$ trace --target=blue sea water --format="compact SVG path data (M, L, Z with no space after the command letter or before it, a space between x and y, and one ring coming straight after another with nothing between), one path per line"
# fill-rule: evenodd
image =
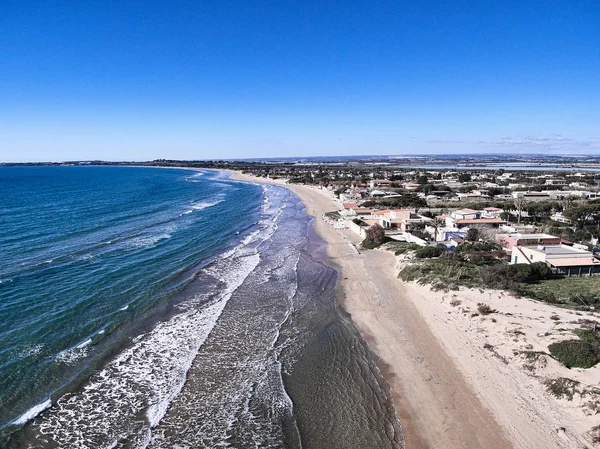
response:
M232 182L212 172L199 172L186 170L120 167L1 167L0 175L0 429L15 421L28 419L23 414L48 400L95 366L94 362L109 354L119 340L113 335L120 329L133 330L132 323L144 316L152 306L183 288L194 275L194 267L209 261L218 253L233 245L249 232L259 218L262 190L255 185Z
M286 188L233 181L220 172L128 167L0 167L0 448L124 448L205 447L329 449L404 448L404 440L387 385L369 349L349 317L339 308L335 288L337 273L323 261L324 242L312 233L309 218L299 198Z

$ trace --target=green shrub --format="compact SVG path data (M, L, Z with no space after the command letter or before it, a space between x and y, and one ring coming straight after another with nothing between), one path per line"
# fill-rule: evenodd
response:
M330 212L326 212L324 215L329 219L333 220L337 220L341 218L339 211L334 211Z
M380 246L381 244L367 238L362 241L361 246L364 249L374 249Z
M444 251L440 248L436 247L422 247L415 251L415 257L421 259L426 258L430 258L439 257L443 252Z
M528 282L536 282L540 280L544 280L552 278L552 272L549 266L542 262L536 262L529 265L531 271L529 275Z
M594 366L600 361L599 352L596 344L581 340L568 340L563 342L552 343L548 348L552 356L568 368L590 368Z
M528 277L529 269L525 272L519 265L523 265L525 264L511 265L498 264L496 265L492 265L486 268L482 272L482 278L484 285L491 288L506 289L513 289L521 283L525 281Z
M583 341L590 343L596 343L597 341L596 333L593 330L589 329L585 329L579 328L581 329L574 329L573 332L575 334Z

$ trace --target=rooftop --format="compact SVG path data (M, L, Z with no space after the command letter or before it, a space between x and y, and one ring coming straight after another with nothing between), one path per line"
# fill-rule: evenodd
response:
M515 233L513 234L502 234L505 236L514 239L518 240L525 239L523 240L548 239L554 239L558 238L558 237L550 235L551 234L537 233L532 233L528 234L522 233Z
M593 257L588 258L582 257L575 258L560 258L547 260L551 265L560 267L579 266L600 265L600 260Z
M592 255L589 251L578 249L570 246L564 245L552 245L524 246L529 250L541 253L545 253L547 257L548 256L579 256L587 254Z
M493 218L484 218L482 219L461 219L455 220L456 225L457 224L497 224L506 223L506 221L501 219Z
M455 211L455 213L460 214L469 214L478 213L479 211L471 209L465 208L467 209L463 209Z

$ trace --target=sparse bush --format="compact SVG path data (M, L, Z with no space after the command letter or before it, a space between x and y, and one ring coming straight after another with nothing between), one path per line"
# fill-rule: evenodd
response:
M468 255L468 260L472 263L479 266L494 264L499 262L498 258L496 254L491 252L473 252Z
M577 388L580 384L580 382L567 378L561 377L554 379L546 379L544 383L548 391L554 396L559 399L565 398L572 401L574 395L577 391Z
M422 247L415 251L415 257L420 259L429 258L439 257L443 252L444 251L440 248L436 247L431 247L427 246L429 247Z
M488 305L483 303L479 303L477 308L478 312L482 315L488 315L497 311L493 309Z
M458 299L455 298L450 301L450 305L454 307L456 307L462 304L462 301Z
M404 244L395 250L395 255L400 255L404 254L409 251L414 251L422 247L414 243L410 243L408 244Z

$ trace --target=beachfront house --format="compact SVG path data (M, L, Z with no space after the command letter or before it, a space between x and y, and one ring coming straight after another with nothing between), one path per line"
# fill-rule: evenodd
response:
M396 229L405 232L410 232L410 230L416 227L423 227L432 221L433 219L416 214L414 210L402 209L397 209L391 210L387 210L377 211L372 214L379 219L379 224L385 229Z
M562 244L555 244L551 245L543 244L526 246L517 245L512 247L511 258L510 264L544 262L551 268L553 273L566 276L596 276L600 275L600 261L589 251Z
M542 233L522 233L518 232L516 233L495 234L495 242L500 245L506 252L511 253L514 246L527 246L550 245L557 245L562 243L569 244L562 238Z

